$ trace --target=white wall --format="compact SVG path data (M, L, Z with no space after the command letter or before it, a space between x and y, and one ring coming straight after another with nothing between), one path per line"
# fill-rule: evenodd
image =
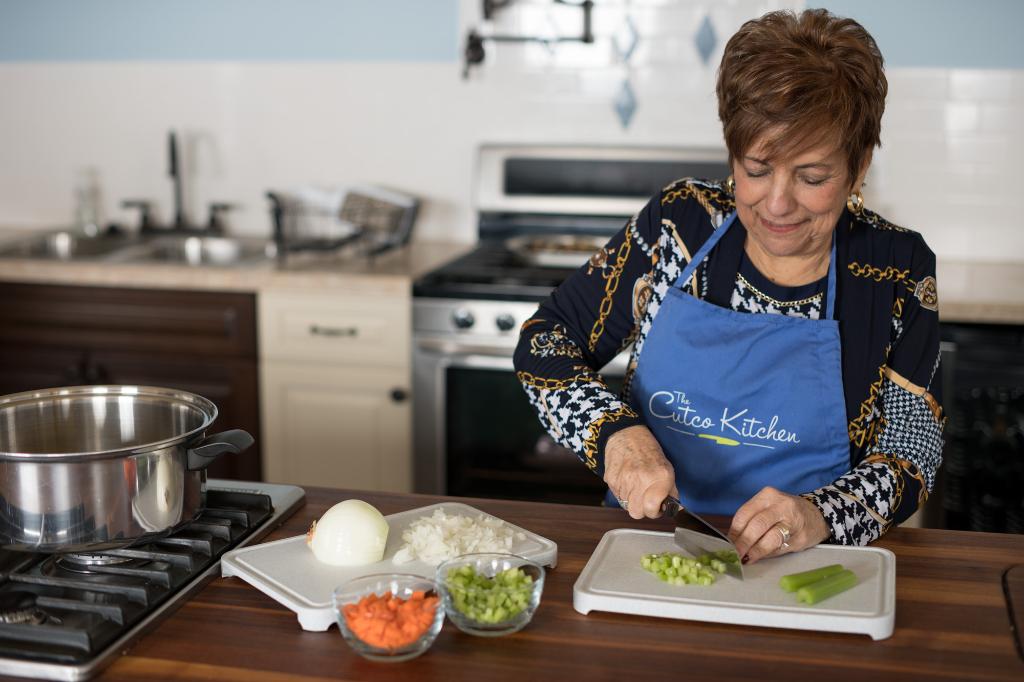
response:
M597 45L568 47L552 56L539 47L490 46L487 62L467 81L461 80L461 64L450 62L2 62L0 70L0 225L45 228L71 221L76 170L90 165L99 169L108 219L133 220L117 207L122 198L154 198L165 218L172 190L166 174L165 132L176 127L186 138L189 211L202 219L207 201L230 201L241 207L230 219L235 232L266 235L270 226L263 191L308 183L331 185L374 181L418 194L426 200L416 239L471 241L476 236L471 195L474 150L481 141L721 146L713 94L714 70L724 39L744 20L774 6L803 4L739 0L711 11L720 35L710 67L700 63L691 41L704 15L702 3L636 2L632 11L644 38L629 67L620 64L606 38ZM1014 201L1018 159L1024 158L1024 138L1016 122L1024 119L1024 69L968 70L896 67L888 70L891 90L880 149L869 180L868 204L894 220L921 231L941 258L1024 261L1024 225ZM640 102L632 125L623 130L610 103L628 71ZM461 0L461 27L477 21L479 1ZM607 9L596 20L595 30L620 24L619 10ZM527 18L509 14L513 29ZM557 16L571 28L572 15Z

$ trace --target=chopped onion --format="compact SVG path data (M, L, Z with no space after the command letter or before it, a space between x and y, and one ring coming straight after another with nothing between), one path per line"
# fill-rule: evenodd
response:
M359 499L349 499L334 505L318 521L314 521L307 534L307 542L317 560L331 565L344 566L362 565L377 562L383 558L389 529L388 523L375 507Z
M458 514L448 515L441 509L436 509L431 516L417 519L402 534L403 546L397 551L392 560L397 565L417 559L434 566L462 554L484 552L510 552L515 542L525 539L524 534L513 530L500 520L482 515L476 519Z

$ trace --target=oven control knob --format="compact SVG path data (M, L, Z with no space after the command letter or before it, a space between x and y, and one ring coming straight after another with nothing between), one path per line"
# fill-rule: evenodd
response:
M464 308L459 308L454 311L452 315L452 321L457 328L462 329L469 329L474 325L475 319L471 311Z
M515 325L515 320L513 316L507 313L505 314L501 314L496 317L495 322L499 330L504 331L510 331Z

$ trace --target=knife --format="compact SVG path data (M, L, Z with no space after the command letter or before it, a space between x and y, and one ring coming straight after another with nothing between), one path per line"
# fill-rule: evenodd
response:
M695 558L705 554L712 554L723 551L732 551L735 555L736 561L724 561L727 573L738 579L743 581L743 572L736 546L724 535L696 514L683 507L678 499L668 496L662 504L661 509L663 515L673 517L676 525L674 536L675 544Z

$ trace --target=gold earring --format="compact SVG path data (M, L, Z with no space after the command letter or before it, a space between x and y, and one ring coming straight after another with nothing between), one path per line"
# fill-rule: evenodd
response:
M725 181L724 185L726 190L730 194L735 194L735 183L733 175L729 175Z
M864 207L864 199L860 190L855 190L848 197L846 204L849 211L855 215L860 215Z

